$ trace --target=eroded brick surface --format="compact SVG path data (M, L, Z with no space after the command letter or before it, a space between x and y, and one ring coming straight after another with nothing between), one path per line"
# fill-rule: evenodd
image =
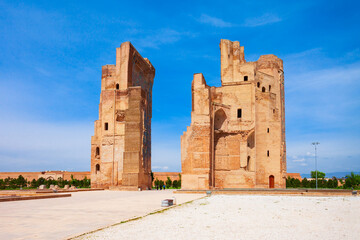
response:
M237 41L221 40L220 46L221 54L221 87L211 87L207 85L203 74L195 74L192 85L192 103L191 124L181 137L182 185L182 189L247 188L285 188L286 166L285 120L284 103L284 84L283 61L274 55L262 55L257 62L245 62L244 49Z
M91 140L91 187L112 188L120 187L137 189L138 187L145 189L151 187L151 127L152 105L152 93L153 79L155 75L155 70L149 60L141 56L131 44L130 42L126 42L116 49L116 64L102 66L102 72L101 91L99 109L99 120L95 120L95 133Z

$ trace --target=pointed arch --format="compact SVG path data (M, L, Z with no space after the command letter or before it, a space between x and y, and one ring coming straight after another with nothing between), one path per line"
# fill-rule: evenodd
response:
M269 188L274 188L274 182L275 184L274 178L273 174L272 176L271 174L269 177Z

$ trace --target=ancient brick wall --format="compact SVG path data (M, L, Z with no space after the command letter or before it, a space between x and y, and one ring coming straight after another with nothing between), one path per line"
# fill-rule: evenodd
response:
M91 159L91 173L92 187L112 188L145 189L151 187L151 127L152 105L152 93L153 79L155 75L155 70L148 59L144 59L128 41L116 49L116 65L107 65L102 67L102 76L101 91L99 109L99 120L95 121L95 130L92 138Z
M172 180L170 181L178 180L176 181L180 180L179 174L181 173L179 172L153 172L154 180L155 181L156 179L164 181L164 183L166 182L168 177Z
M286 173L284 98L283 71L282 60L273 55L261 56L257 62L246 62L244 54L244 47L240 46L239 42L232 42L228 40L221 40L220 46L221 54L221 87L208 87L202 74L195 74L192 86L192 103L191 124L181 137L182 183L183 189L263 188L273 187L278 188L284 188Z

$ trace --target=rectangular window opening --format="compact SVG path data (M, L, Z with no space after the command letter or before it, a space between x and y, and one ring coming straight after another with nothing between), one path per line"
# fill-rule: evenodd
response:
M267 152L267 156L269 157L269 149Z
M237 118L242 118L242 109L238 109L237 112Z
M244 76L244 81L248 81L248 76Z
M269 128L267 128L267 133L269 133Z
M104 127L106 131L107 129L108 131L108 123L106 122Z

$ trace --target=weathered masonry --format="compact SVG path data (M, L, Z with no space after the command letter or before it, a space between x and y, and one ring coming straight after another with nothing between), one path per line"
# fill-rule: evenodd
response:
M202 74L195 74L192 85L192 103L191 124L181 138L182 184L182 189L213 189L236 188L285 188L286 166L285 120L284 101L284 77L282 60L274 55L263 55L255 62L245 62L244 49L237 41L221 40L220 46L221 54L221 87L211 87L207 85Z
M154 68L148 59L142 57L131 44L130 42L126 42L116 49L116 65L106 65L102 67L102 72L101 91L99 109L99 120L95 120L95 131L94 135L91 139L91 187L130 189L134 190L139 188L146 189L151 187L151 128L152 106L152 89L155 72Z

